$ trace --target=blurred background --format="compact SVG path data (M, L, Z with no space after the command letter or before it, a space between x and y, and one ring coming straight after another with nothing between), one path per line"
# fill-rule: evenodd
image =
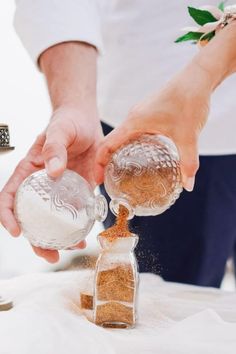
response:
M0 24L1 28L0 33L1 52L0 61L0 123L4 123L9 125L11 138L11 144L17 148L13 151L8 153L0 153L0 187L1 189L19 161L25 154L39 132L41 132L46 125L50 117L51 109L46 87L42 76L30 59L20 42L13 28L14 4L14 0L0 0ZM59 269L66 267L72 259L79 255L87 255L96 254L98 248L96 238L98 232L102 229L102 225L97 223L93 229L87 240L88 246L84 251L65 251L61 253L61 259L59 264L54 265L50 265L44 260L38 257L33 253L29 244L23 237L12 238L0 224L0 278L6 278L26 273ZM222 286L225 290L235 290L235 285L232 267L231 263L229 262L224 280Z
M11 145L15 146L15 150L7 153L0 153L0 188L2 188L19 161L24 156L36 137L46 126L50 117L51 111L50 104L45 83L42 75L34 65L23 47L14 30L13 25L14 10L15 8L14 0L0 0L0 41L1 45L0 68L0 123L4 123L9 125L11 141ZM4 278L18 275L24 273L43 271L65 267L77 254L90 254L95 252L97 248L96 236L102 226L97 223L88 238L88 247L82 251L62 251L60 263L52 266L42 259L37 257L32 251L30 246L24 237L12 238L0 224L0 278Z

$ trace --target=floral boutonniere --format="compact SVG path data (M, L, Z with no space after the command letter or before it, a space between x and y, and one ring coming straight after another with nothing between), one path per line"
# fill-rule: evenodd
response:
M225 6L225 0L217 6L203 6L199 8L188 7L188 11L190 15L199 26L193 27L186 27L181 30L188 32L186 33L175 40L176 44L185 41L191 41L194 43L199 43L200 45L204 45L210 41L220 29L224 28L228 24L232 21L236 19L236 5Z

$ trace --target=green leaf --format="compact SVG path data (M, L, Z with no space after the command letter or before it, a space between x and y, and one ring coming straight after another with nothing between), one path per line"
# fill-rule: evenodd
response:
M189 32L186 34L180 37L175 40L175 43L179 43L181 42L188 41L192 40L195 45L199 40L205 40L210 41L215 35L215 31L213 31L204 35L204 33L196 32Z
M202 26L203 25L210 22L214 22L218 20L209 12L209 11L197 9L192 7L188 7L188 11L190 15L195 21L198 24Z
M192 40L195 41L199 40L203 34L204 33L196 32L188 32L188 33L180 37L175 40L175 43L180 43L180 42Z
M225 6L225 2L227 1L222 1L218 6L218 8L222 11L224 11Z
M208 33L201 38L201 40L206 40L210 41L215 35L215 31L211 31L213 32Z

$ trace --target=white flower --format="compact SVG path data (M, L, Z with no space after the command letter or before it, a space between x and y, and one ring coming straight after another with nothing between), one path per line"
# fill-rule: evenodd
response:
M233 5L225 7L224 11L220 10L218 7L209 5L199 7L200 10L205 10L209 12L213 15L216 20L217 21L207 23L202 26L196 27L198 26L187 27L185 27L181 30L185 31L190 32L198 32L206 34L217 30L223 24L224 24L226 14L231 14L233 18L236 18L236 5Z
M198 43L202 44L210 40L217 32L236 19L236 4L234 5L228 6L224 8L224 11L215 6L207 5L199 7L199 10L204 10L209 12L213 17L213 22L209 22L201 26L196 26L186 27L182 28L182 31L187 32L199 33L199 35L186 37L184 36L177 39L176 42L184 40L188 40L192 38L197 38ZM202 17L195 19L197 23ZM214 34L208 38L207 36L208 34ZM196 17L193 15L191 14L192 17Z

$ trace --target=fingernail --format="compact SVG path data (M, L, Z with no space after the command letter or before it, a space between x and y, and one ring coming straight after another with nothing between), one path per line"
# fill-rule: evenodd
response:
M192 192L194 188L195 181L195 177L190 177L192 178L187 178L185 185L185 190L189 191L187 192Z
M47 167L49 171L49 172L53 172L58 170L60 169L62 164L61 163L60 159L58 157L54 157L47 162Z
M79 248L82 249L86 248L87 244L86 241L82 241L79 245Z

